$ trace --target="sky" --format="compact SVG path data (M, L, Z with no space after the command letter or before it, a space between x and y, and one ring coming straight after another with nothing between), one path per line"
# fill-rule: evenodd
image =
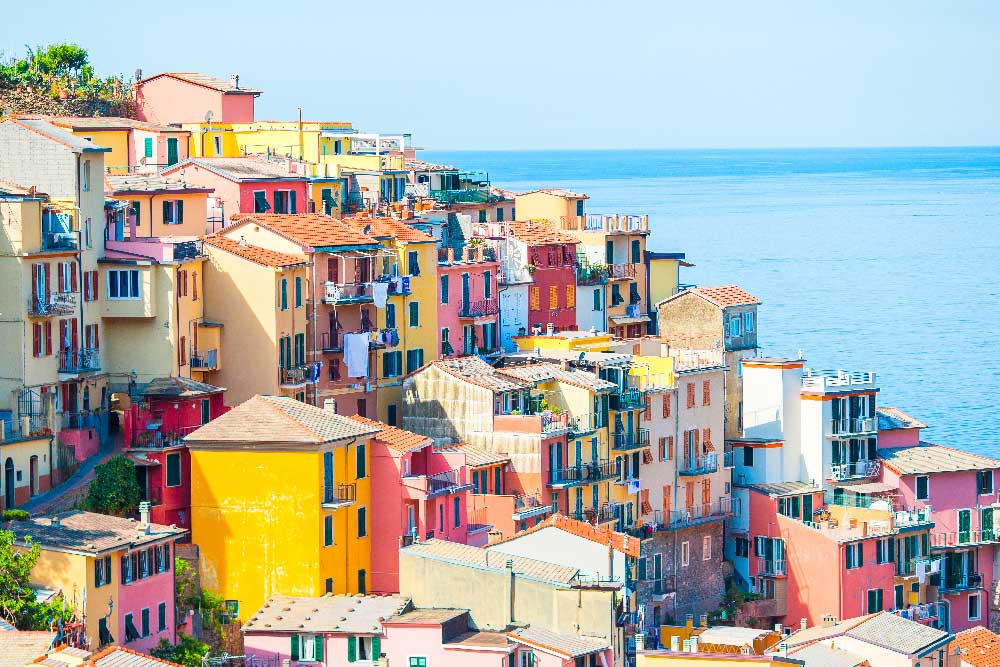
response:
M31 11L6 11L0 24L0 48L6 56L24 54L24 46L71 40L89 48L95 69L101 73L197 71L224 77L239 72L242 84L265 90L258 100L258 119L292 119L300 106L307 120L348 120L364 131L412 133L414 145L436 150L487 149L737 148L747 147L1000 145L1000 3L993 0L784 0L480 0L476 2L327 1L267 2L263 0L138 2L32 0Z

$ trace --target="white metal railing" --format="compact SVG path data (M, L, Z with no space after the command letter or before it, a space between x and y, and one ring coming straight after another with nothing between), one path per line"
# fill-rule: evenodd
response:
M940 602L930 602L921 604L911 605L902 609L895 609L892 613L913 621L924 621L936 619L941 617Z
M874 385L877 375L873 372L850 372L842 370L828 370L807 368L803 370L802 386L806 388L823 390L829 387L846 387L858 385Z
M850 418L831 419L831 433L835 435L841 435L871 433L877 431L877 417L856 417Z
M828 478L836 481L840 481L857 478L869 478L878 477L880 470L880 460L876 459L872 459L842 464L833 464L830 466Z

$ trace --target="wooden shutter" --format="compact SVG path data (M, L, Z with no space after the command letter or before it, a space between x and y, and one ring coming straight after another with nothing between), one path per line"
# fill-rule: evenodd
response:
M290 190L290 208L289 213L293 214L297 214L297 192L294 190Z
M667 460L674 460L674 436L668 436L667 439Z
M197 280L198 276L197 272L192 272L192 300L197 302L198 298L198 285Z
M710 405L711 395L711 385L710 380L704 380L703 383L703 390L702 405L706 406Z
M381 654L380 639L379 635L372 637L372 652L371 659L375 661L379 660Z
M566 287L566 308L576 308L576 296L575 285L569 283Z
M671 485L665 485L662 487L663 499L663 522L669 525L671 506Z
M645 404L644 419L648 421L652 419L652 401L651 397L647 395L645 398Z
M43 263L44 269L45 278L44 283L45 291L44 296L46 304L51 303L51 263Z
M290 659L294 662L299 660L300 653L299 648L299 639L298 635L293 634L290 638Z
M79 287L78 282L77 265L73 262L69 262L70 286L70 291L77 292Z
M79 349L78 326L78 320L72 319L70 322L71 348L75 351Z
M702 444L704 452L709 452L714 451L714 446L711 439L711 428L704 428L702 431Z
M529 309L534 310L540 310L540 288L537 286L530 286L529 289Z
M349 636L347 639L347 661L350 663L356 662L357 650L357 638L353 636Z
M186 363L185 352L186 340L186 336L181 336L179 340L178 351L178 365L183 367Z
M170 210L170 203L167 199L162 202L162 224L168 224L169 220Z
M323 662L323 641L324 639L322 634L319 634L314 637L314 660L318 662ZM293 194L293 203L294 201L294 191Z
M37 304L38 300L38 280L39 264L31 264L31 291L33 304Z
M48 355L52 353L52 330L51 321L47 320L44 323L44 343L45 341L44 355Z
M695 384L692 382L688 382L686 387L687 393L687 407L692 409L695 405Z
M41 356L42 328L41 324L36 322L32 324L33 340L33 356L37 357Z
M557 309L559 306L559 291L558 286L552 285L549 289L549 309Z
M702 503L708 505L711 501L711 481L708 477L702 481Z
M662 403L662 415L665 419L670 417L670 393L663 394Z
M93 292L92 297L93 300L97 300L99 297L99 273L97 270L93 270L92 287Z
M693 429L694 445L694 450L696 454L700 450L700 433L698 429Z
M64 263L60 262L57 265L57 291L61 293L66 291L65 276L64 267Z
M177 218L176 222L181 223L183 222L183 210L184 204L183 200L177 200L176 204L177 210Z

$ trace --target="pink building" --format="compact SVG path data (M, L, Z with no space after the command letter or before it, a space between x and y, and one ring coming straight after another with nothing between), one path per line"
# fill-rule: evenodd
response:
M374 664L384 654L382 621L410 609L410 599L400 596L327 596L316 598L273 596L242 626L245 653L272 660L271 665L282 665L287 660L292 667L299 665L342 665L348 663Z
M382 430L371 440L372 479L371 506L373 524L382 528L372 534L371 556L372 588L373 593L394 593L399 591L398 549L418 539L436 538L466 544L478 533L485 543L488 526L476 524L470 526L467 518L469 493L474 489L469 479L464 453L456 450L437 451L429 438L356 415L352 419L378 427Z
M943 446L919 441L919 430L925 426L896 408L879 409L879 455L882 460L882 481L897 488L901 501L909 505L926 507L931 513L935 525L930 536L931 553L936 565L929 581L936 589L948 617L946 627L954 632L989 623L994 582L994 561L998 539L996 511L1000 506L996 477L1000 461Z
M470 626L469 611L456 609L412 609L382 622L385 635L384 651L388 664L418 667L436 666L445 667L509 667L509 660L515 649L515 645L509 641L505 632L473 630Z
M533 282L528 288L528 330L539 328L545 331L550 323L559 331L577 329L576 288L577 246L581 242L572 236L554 229L543 222L510 222L509 230L516 249L525 260Z
M210 198L208 216L209 221L216 230L225 225L229 216L239 213L267 213L294 214L308 211L308 180L302 171L301 164L280 158L270 158L260 155L236 157L190 158L164 170L162 175L177 178L190 185L214 189L216 197Z
M474 249L467 245L462 252L457 253L453 248L439 250L438 273L439 281L438 321L441 343L441 356L491 353L498 348L498 312L497 281L500 263L492 259L492 252L483 247Z
M190 529L191 484L190 473L190 457L182 437L228 411L224 403L224 389L183 377L167 377L153 380L142 391L142 401L132 405L123 415L122 433L127 455L136 465L136 472L143 499L151 503L151 520L155 523L171 524Z
M139 120L157 123L202 123L209 120L216 123L248 123L254 121L254 100L262 91L241 86L237 74L227 80L193 72L164 72L138 81L136 85L137 115Z

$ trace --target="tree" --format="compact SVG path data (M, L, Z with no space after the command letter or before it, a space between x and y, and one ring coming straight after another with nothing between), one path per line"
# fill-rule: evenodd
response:
M203 657L209 652L209 646L190 636L183 633L178 633L179 642L171 646L166 639L161 639L160 643L149 652L154 657L190 667L201 667Z
M15 536L13 532L0 530L0 617L20 630L48 630L58 621L68 622L74 617L73 609L66 609L63 599L41 603L36 600L35 594L29 585L30 574L40 556L40 547L36 544L32 544L29 549L14 549Z
M136 476L134 462L122 456L111 457L106 463L94 467L95 476L89 487L85 505L88 510L121 516L136 511L142 495Z

